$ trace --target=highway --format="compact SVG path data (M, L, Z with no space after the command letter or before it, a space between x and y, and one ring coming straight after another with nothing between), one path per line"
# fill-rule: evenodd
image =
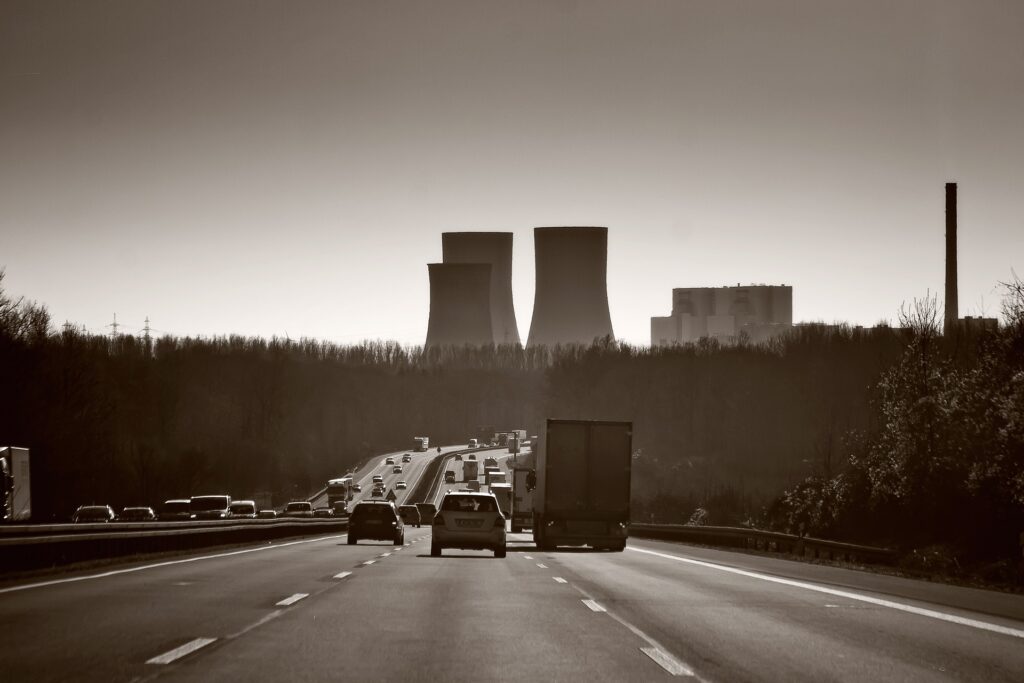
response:
M181 556L169 560L118 564L110 568L0 585L0 622L6 626L0 645L0 681L286 680L313 681L342 679L452 681L547 680L645 681L675 678L709 681L933 681L937 680L1020 681L1024 672L1024 596L961 588L765 556L631 538L624 553L578 551L537 552L530 534L509 534L509 557L495 560L490 552L447 550L442 558L429 557L430 528L406 528L405 546L364 541L349 547L344 534ZM384 455L368 464L366 476L381 468Z

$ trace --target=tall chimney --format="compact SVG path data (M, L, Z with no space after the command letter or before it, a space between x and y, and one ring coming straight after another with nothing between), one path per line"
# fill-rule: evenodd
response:
M944 333L948 335L954 332L958 323L957 245L957 183L945 183L946 241L945 304Z

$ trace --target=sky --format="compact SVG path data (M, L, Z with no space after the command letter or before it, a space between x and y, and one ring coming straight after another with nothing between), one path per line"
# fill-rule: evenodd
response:
M527 338L533 305L533 227L598 224L609 228L608 297L616 337L635 344L649 344L649 317L670 314L672 288L760 283L792 285L794 321L895 322L901 303L943 292L944 182L959 182L959 303L961 315L998 315L1000 283L1024 272L1024 2L963 1L579 1L181 1L56 2L0 0L0 259L6 292L45 303L55 318L104 333L116 314L124 332L138 332L148 316L155 331L177 334L311 337L341 343L380 338L421 345L428 325L429 291L426 263L441 261L441 232L474 230L514 232L513 288L520 335Z

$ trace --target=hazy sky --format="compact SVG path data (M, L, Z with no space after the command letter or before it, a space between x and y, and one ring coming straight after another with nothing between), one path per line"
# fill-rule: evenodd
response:
M154 328L179 334L307 335L346 343L376 337L422 344L429 314L427 263L441 260L441 231L513 231L515 236L513 287L521 336L526 339L533 305L533 226L604 225L609 227L609 299L616 336L635 343L649 343L649 316L669 314L672 288L747 283L792 284L795 319L868 323L895 318L901 302L943 289L943 183L960 183L960 314L998 313L997 281L1024 274L1024 2L711 1L295 2L0 1L0 266L7 266L6 289L49 305L57 324L67 319L101 332L114 315L135 332L148 314Z

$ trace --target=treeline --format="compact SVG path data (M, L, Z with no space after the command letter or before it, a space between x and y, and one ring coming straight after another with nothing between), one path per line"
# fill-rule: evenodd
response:
M956 418L964 410L958 387L972 386L971 421L1014 396L994 389L1021 385L1009 330L990 337L946 338L909 329L802 326L773 344L720 347L713 342L659 349L636 348L609 340L592 346L533 350L514 347L434 349L408 348L384 341L342 346L308 340L240 338L108 337L54 330L44 307L7 296L0 287L0 443L32 448L36 516L64 518L80 503L151 504L173 497L222 490L241 497L268 490L279 501L310 493L372 454L410 447L413 435L428 435L434 443L466 442L482 424L541 433L544 417L633 420L634 424L634 519L682 523L693 517L708 524L759 523L858 540L891 539L901 523L893 499L949 497L953 508L963 511L964 490L980 502L999 477L1020 477L1020 459L964 469L958 465L1014 441L1010 417L962 424L947 416L912 419L922 396L932 396ZM939 445L949 477L937 482L921 473L936 463L918 458L899 470L883 469L891 453L910 453L917 438ZM836 486L844 492L839 503L823 497ZM889 491L894 476L908 494ZM927 358L927 373L908 359ZM859 498L842 488L854 481Z

